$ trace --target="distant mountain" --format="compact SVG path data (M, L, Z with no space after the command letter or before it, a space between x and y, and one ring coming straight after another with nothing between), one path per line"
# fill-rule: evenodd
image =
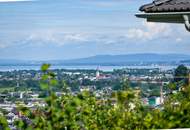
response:
M118 55L100 55L84 58L68 60L60 60L42 61L35 61L9 60L0 60L0 65L40 65L43 63L49 63L55 65L135 65L133 64L137 65L156 64L160 64L158 63L165 64L178 64L183 63L180 61L185 61L190 59L190 55L178 54L161 54L147 53L144 53L140 54L136 54Z
M21 60L9 59L0 59L0 65L9 65L9 64L13 65L20 64L24 64L25 62Z
M184 64L190 64L190 57L189 60L182 60L181 63Z
M21 60L9 59L0 59L0 65L6 65L4 66L9 65L13 65L17 66L24 65L40 65L43 63L40 61L31 61L27 60L29 61L25 60Z
M66 64L79 64L98 65L116 65L125 64L123 65L130 64L142 64L159 63L177 63L181 61L182 60L186 60L190 58L190 55L178 54L160 54L148 53L144 53L142 54L136 54L118 55L99 55L85 58L77 59L70 60L60 61L57 63Z

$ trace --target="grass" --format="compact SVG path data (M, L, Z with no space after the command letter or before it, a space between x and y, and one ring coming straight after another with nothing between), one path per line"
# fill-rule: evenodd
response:
M14 87L0 87L0 93L1 93L6 90L9 91L13 91L14 89Z

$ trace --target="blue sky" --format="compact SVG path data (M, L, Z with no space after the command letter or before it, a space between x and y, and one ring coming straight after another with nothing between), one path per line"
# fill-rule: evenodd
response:
M67 59L85 57L96 55L108 54L117 55L115 54L148 53L177 53L190 54L190 45L189 38L190 34L185 30L184 25L153 23L147 23L145 20L136 18L133 14L137 13L140 5L151 2L151 0L40 0L20 2L1 2L7 0L0 0L0 59L15 59L38 60L63 59Z

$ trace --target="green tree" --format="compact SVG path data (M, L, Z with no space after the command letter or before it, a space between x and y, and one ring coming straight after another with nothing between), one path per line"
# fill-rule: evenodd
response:
M1 115L0 116L0 130L10 130L10 127L9 129L8 124L5 117Z
M185 85L189 84L188 83L188 80L189 72L187 67L183 65L179 65L176 69L174 75L174 82L180 83L178 82L180 82Z
M124 129L128 130L135 129L133 130L156 129L185 128L190 128L190 87L187 87L186 91L181 91L174 94L168 95L160 109L154 109L144 106L141 102L140 97L136 93L136 92L129 88L128 84L125 82L123 83L128 85L126 87L125 85L123 90L113 92L111 96L106 98L101 99L97 99L91 92L85 91L76 95L72 95L70 91L65 91L64 95L60 97L56 96L52 90L56 86L57 82L55 79L55 75L48 69L50 66L46 64L41 68L44 74L42 77L41 87L48 95L44 100L47 106L43 107L38 107L34 110L31 110L23 106L19 106L18 109L22 114L25 118L14 122L19 130L67 130L79 130L77 129L88 130L94 129L97 130L119 130ZM8 130L6 119L4 117L0 117L0 125L2 129Z
M122 85L122 90L128 90L130 87L129 81L126 77L124 80L123 78Z

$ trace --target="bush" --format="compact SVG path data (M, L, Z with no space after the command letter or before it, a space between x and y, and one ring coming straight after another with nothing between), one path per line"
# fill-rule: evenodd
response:
M60 97L56 96L52 89L57 83L55 76L52 72L48 70L49 65L45 65L43 68L44 75L42 77L41 87L45 90L48 96L45 98L46 106L44 107L39 107L34 110L30 110L24 107L19 107L19 110L23 113L23 118L15 122L16 125L19 130L71 130L79 129L88 130L92 129L99 130L119 130L124 129L128 130L135 129L141 130L148 129L157 129L182 128L186 128L190 127L189 120L190 122L190 87L186 87L185 91L178 92L177 94L169 95L164 104L161 108L157 109L152 109L141 104L140 98L138 94L134 91L128 87L125 87L127 83L123 84L125 85L123 90L113 93L112 96L102 99L97 99L91 92L85 91L77 95L73 95L67 90L64 95ZM6 122L0 120L3 124L2 127L6 128Z

